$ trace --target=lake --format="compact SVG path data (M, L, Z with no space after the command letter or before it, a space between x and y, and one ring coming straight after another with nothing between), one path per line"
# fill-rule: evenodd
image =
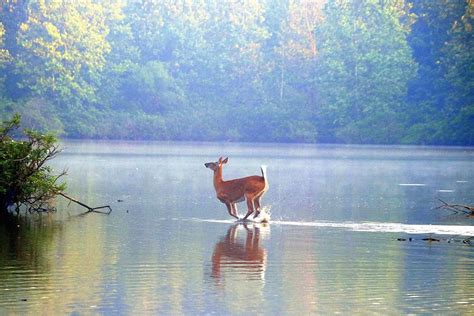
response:
M56 170L68 169L68 194L92 206L110 205L114 211L109 215L92 213L84 214L85 209L62 198L57 199L57 214L39 216L0 225L0 314L339 314L472 314L474 307L474 245L463 241L474 234L474 218L435 208L442 204L438 199L455 204L474 204L474 150L467 148L284 145L264 144L70 141L63 144L64 151L51 163ZM225 205L216 200L211 171L203 165L221 156L230 158L223 171L225 180L260 173L260 165L266 165L270 188L261 201L271 213L271 223L235 223L227 213ZM245 214L245 203L239 203L240 216Z

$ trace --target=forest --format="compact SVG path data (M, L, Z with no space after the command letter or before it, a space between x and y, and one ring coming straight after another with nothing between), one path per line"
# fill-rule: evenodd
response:
M20 112L24 127L53 132L63 138L157 140L330 143L374 144L474 145L474 45L473 36L474 0L159 0L0 0L0 117L5 120Z

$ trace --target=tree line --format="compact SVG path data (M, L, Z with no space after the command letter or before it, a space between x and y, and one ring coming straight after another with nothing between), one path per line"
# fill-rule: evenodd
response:
M398 144L474 145L474 59L473 31L474 3L470 0L225 0L109 0L0 0L0 112L4 120L16 113L22 113L22 123L31 128L56 132L64 137L79 138L284 142Z

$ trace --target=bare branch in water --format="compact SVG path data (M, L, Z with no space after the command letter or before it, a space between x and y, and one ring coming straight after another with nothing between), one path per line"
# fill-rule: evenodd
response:
M440 199L438 199L439 201L443 203L443 205L437 207L436 209L446 209L451 211L455 213L455 214L462 213L469 215L474 215L474 206L469 205L455 204L449 204L446 202Z
M111 207L108 205L96 207L91 207L80 201L63 193L64 192L61 192L57 193L70 201L75 203L87 209L88 209L87 213L92 212L104 214L110 214L112 211ZM103 209L106 209L106 208L110 210L107 212L103 212L97 210Z

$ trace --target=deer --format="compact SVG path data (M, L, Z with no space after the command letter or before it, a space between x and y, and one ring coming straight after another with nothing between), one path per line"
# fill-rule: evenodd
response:
M213 182L217 197L217 199L226 205L229 215L239 220L236 203L246 200L248 210L243 220L246 220L251 214L255 212L253 219L256 218L260 213L260 200L269 187L266 174L266 166L261 166L262 177L257 175L224 181L222 174L223 165L228 162L228 157L224 159L221 156L217 162L209 162L204 164L206 168L213 170Z

